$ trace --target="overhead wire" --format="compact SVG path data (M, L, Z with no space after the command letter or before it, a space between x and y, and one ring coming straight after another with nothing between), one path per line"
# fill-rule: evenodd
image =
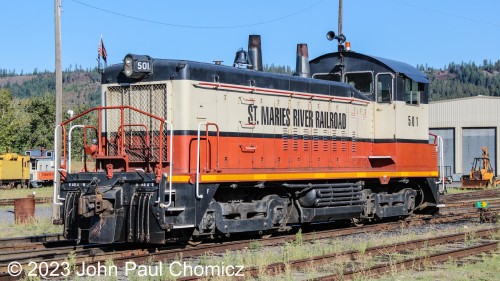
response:
M495 23L483 20L476 19L443 11L427 7L421 6L403 1L399 0L392 0L393 2L415 8L432 12L438 14L444 15L450 17L458 18L460 19L478 23L494 26L500 26L500 24Z
M129 15L94 6L84 2L77 0L70 0L79 4L95 10L114 15L138 21L154 24L167 26L180 28L201 29L231 29L247 27L262 25L283 20L290 17L300 14L309 10L328 0L320 0L309 6L305 8L289 14L276 18L260 22L251 23L247 24L236 25L220 26L212 26L190 25L177 24L171 23L158 21Z

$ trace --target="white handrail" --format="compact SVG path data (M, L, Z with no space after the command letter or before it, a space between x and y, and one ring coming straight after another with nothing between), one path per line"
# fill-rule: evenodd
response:
M57 145L58 141L57 136L57 130L62 126L58 124L55 128L54 133L54 170L53 191L53 204L57 205L61 205L64 203L57 201L60 200L64 200L64 198L60 198L58 192L57 187L59 183L57 175L59 166L60 166L60 159L58 159L58 149L59 149Z
M438 135L437 137L438 141L439 156L440 174L442 186L443 187L439 186L439 191L440 193L444 193L446 189L445 185L446 185L444 178L445 177L444 160L444 143L442 137Z
M199 190L200 172L200 138L201 126L205 125L205 127L208 123L204 122L206 123L200 123L198 124L197 137L197 151L196 170L196 198L200 199L204 197L203 196L202 194L199 194Z
M173 158L173 140L174 132L172 123L165 121L167 125L167 127L170 127L170 135L169 156L170 160L169 167L169 172L168 176L169 182L169 200L168 204L161 203L160 195L155 203L160 203L160 208L168 208L172 203L172 190L173 190L172 186Z

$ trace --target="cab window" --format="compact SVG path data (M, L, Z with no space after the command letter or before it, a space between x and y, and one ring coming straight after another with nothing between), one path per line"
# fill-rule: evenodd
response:
M379 74L377 77L377 102L382 103L391 103L393 90L393 78L391 74Z
M419 83L408 78L405 78L405 100L406 104L418 105L420 101L420 97L423 92L424 88L424 84L420 83Z
M352 85L353 87L361 92L366 93L373 93L373 80L372 73L370 72L362 72L358 73L346 73L345 76L345 82Z

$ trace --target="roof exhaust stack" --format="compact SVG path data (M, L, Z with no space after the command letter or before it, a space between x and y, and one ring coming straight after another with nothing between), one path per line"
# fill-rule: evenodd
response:
M303 44L297 44L296 68L296 70L295 76L306 77L306 78L310 77L310 68L309 63L308 48L307 44L301 43Z
M259 35L249 35L248 47L248 51L249 57L251 61L251 66L250 68L257 71L263 71L262 61L261 40L261 36Z

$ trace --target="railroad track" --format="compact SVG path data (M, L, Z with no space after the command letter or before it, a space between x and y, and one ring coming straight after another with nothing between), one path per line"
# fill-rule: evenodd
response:
M264 267L250 267L246 268L241 272L246 279L262 276L276 275L284 273L288 267L295 271L325 266L342 261L355 261L362 257L371 256L371 257L384 256L396 253L407 252L426 247L432 247L438 245L464 243L467 236L465 232L457 234L441 236L425 239L420 239L404 242L378 246L368 248L362 252L355 250L346 251L339 253L335 253L308 258L288 261L287 263L281 262L270 264ZM424 261L429 262L443 262L453 258L458 258L473 255L484 252L497 250L500 242L488 240L483 243L459 249L447 250L430 255L405 259L398 262L382 263L376 265L368 268L354 269L350 269L338 274L334 274L318 277L312 280L351 280L357 277L369 277L378 276L389 273L395 268L399 270L407 268L414 268L422 265ZM474 236L484 238L489 238L494 233L500 230L500 227L477 231ZM195 276L180 278L177 280L197 280L201 278Z
M487 199L482 199L484 200L476 199L471 199L449 202L450 203L445 203L440 206L440 210L446 209L457 208L472 207L477 208L476 203L479 201L484 201L488 203L489 205L494 206L500 206L500 198L491 198Z
M179 257L188 258L199 256L208 253L218 253L249 248L256 240L239 240L221 243L221 242L200 245L196 247L173 245L160 245L154 246L117 244L113 245L76 245L76 241L66 241L59 235L27 237L8 239L0 239L0 251L3 255L0 259L0 280L17 280L6 273L9 262L16 261L25 266L31 261L60 262L68 259L71 254L74 259L77 267L83 264L88 266L113 260L115 265L122 266L127 261L133 260L137 263L146 263L154 261L174 260ZM495 192L487 190L489 192L471 192L476 195L467 195L463 202L457 202L457 197L448 198L449 202L445 204L445 210L457 209L450 212L446 211L441 216L419 216L413 219L389 223L370 225L359 227L335 229L306 233L302 233L303 242L347 235L385 230L392 230L410 226L438 223L442 223L479 218L480 214L477 210L472 208L472 201L479 196L494 196ZM296 234L288 234L257 241L262 246L278 245L292 241L296 238Z
M462 193L440 195L439 199L441 203L447 203L460 201L467 200L476 200L485 199L496 198L500 197L500 188L496 188L492 189L482 190Z
M73 240L67 240L63 239L63 240L50 241L46 242L28 242L24 243L4 244L0 244L0 252L3 254L18 253L26 251L32 252L34 251L48 249L52 248L54 249L63 247L68 246L76 246L77 241ZM0 255L0 260L2 257Z
M454 260L470 256L480 255L486 252L490 252L498 250L499 240L492 241L490 238L494 232L500 231L498 227L492 229L482 230L475 233L475 237L486 238L485 240L476 241L473 245L468 245L467 240L467 233L461 233L452 235L440 236L428 239L422 239L376 247L366 249L363 255L386 256L391 254L400 253L404 256L406 252L411 251L425 247L433 247L439 245L445 245L431 254L427 254L415 256L409 255L410 257L402 259L398 261L388 261L382 258L382 262L373 266L366 268L354 269L349 269L339 274L334 274L322 276L312 280L351 280L360 277L374 277L388 274L396 270L419 269L423 269L425 264L443 263L449 260ZM319 260L324 263L328 259L322 258Z
M0 260L0 280L18 280L8 274L8 265L14 261L18 262L25 268L31 262L44 262L48 264L56 264L68 260L71 254L76 266L96 266L110 260L117 266L122 266L127 262L131 260L139 264L183 258L191 258L203 255L207 253L220 253L250 248L257 240L251 239L233 241L202 244L197 246L177 245L137 245L123 244L101 245L66 245L62 247L43 248L32 250L4 252ZM394 230L411 226L436 223L442 223L479 217L479 214L468 214L464 215L454 215L434 217L424 216L403 221L376 224L359 227L344 228L302 233L301 238L303 242L362 233ZM294 234L283 235L260 240L257 242L262 246L274 246L293 241L298 237ZM49 270L56 270L56 268L49 268Z
M0 200L0 206L10 206L14 205L14 203L15 199L20 199L22 198L9 198L7 199L3 198L1 199ZM52 197L35 197L35 203L38 204L48 203L52 202Z
M44 235L34 236L16 237L6 238L0 239L0 248L6 246L10 246L20 244L41 243L53 242L58 241L64 241L66 240L63 236L62 234L54 234L52 235Z

